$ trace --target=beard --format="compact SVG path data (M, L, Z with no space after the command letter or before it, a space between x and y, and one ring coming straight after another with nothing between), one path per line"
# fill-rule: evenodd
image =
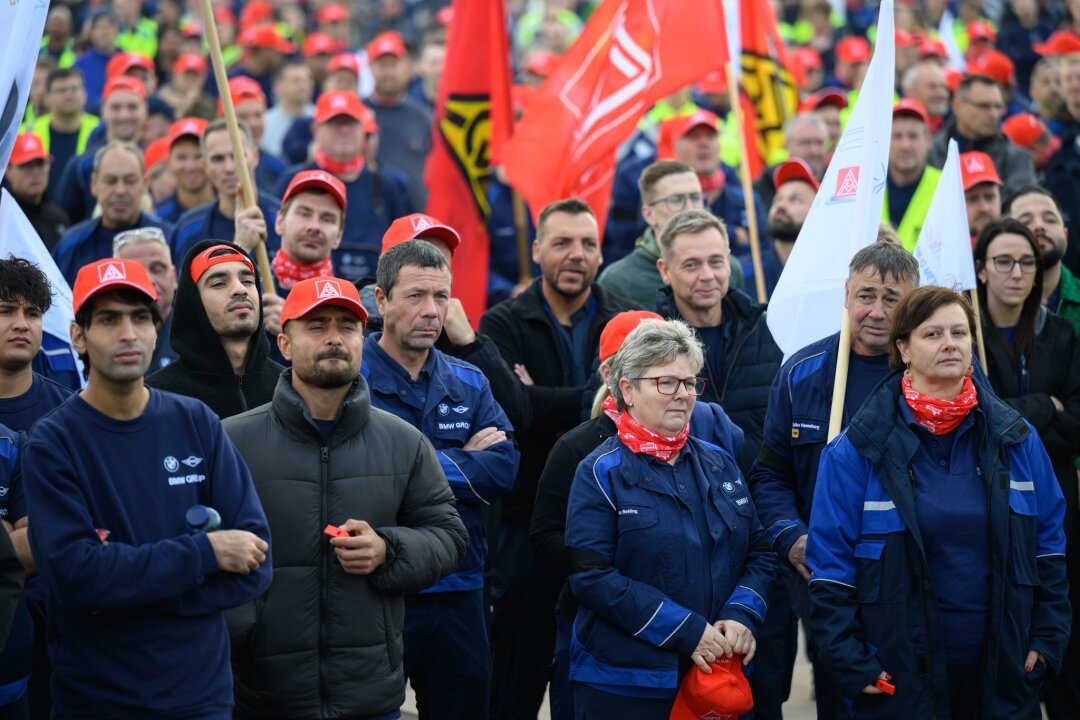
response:
M344 349L334 348L323 352L316 356L310 365L294 363L293 370L297 377L306 384L322 389L337 389L350 385L357 380L359 373L359 367ZM338 359L346 361L344 365L337 363L331 366L321 366L321 361L327 359Z
M770 220L767 224L766 231L769 236L775 240L783 242L795 242L801 229L802 225L788 219L783 219L777 218Z

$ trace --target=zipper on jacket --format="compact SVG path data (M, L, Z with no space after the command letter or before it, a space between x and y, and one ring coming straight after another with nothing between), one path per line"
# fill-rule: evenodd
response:
M320 699L321 717L330 717L328 701L329 689L325 669L325 664L327 656L327 616L328 594L329 554L334 551L328 542L321 555L319 634L319 650L318 659L319 667ZM323 445L320 450L320 513L325 522L331 522L328 513L329 453L327 445Z

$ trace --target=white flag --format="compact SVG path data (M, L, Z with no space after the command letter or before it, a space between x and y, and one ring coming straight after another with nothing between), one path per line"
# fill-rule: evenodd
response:
M945 164L913 253L920 265L920 285L936 285L959 291L976 289L976 276L959 161L959 152L956 140L950 140Z
M843 306L843 290L851 257L859 249L876 241L885 187L891 133L895 56L893 20L893 0L882 0L877 28L877 44L855 105L796 242L768 305L767 323L775 341L787 357L810 343L839 331Z
M960 49L957 43L953 28L955 17L949 9L945 9L942 14L938 29L939 38L945 47L948 54L948 66L952 69L961 72L966 71L966 60L964 54Z
M42 352L51 356L59 355L72 358L77 373L81 379L82 365L70 343L70 326L74 319L72 292L50 254L16 201L5 188L0 196L0 257L13 256L24 259L34 264L46 275L52 289L52 305L43 317L43 329ZM68 364L61 362L61 367Z
M4 174L22 121L27 103L35 65L37 60L49 5L47 0L10 0L0 4L0 47L3 53L3 61L0 65L0 178Z

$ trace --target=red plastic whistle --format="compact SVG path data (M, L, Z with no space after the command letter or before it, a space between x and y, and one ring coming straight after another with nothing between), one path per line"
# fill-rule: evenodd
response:
M323 533L331 537L349 537L350 533L345 530L331 524L326 526Z
M893 679L890 674L886 673L885 678L878 677L874 682L873 685L884 693L890 695L894 695L896 687L887 681Z

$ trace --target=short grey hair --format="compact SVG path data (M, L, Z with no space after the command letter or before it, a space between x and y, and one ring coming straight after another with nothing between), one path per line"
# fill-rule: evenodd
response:
M660 234L659 242L662 253L665 257L669 256L676 237L680 235L701 233L709 229L716 229L722 236L726 245L730 250L730 244L727 230L724 222L705 209L688 209L680 212L672 217L665 225Z
M688 324L679 320L643 322L628 335L619 351L612 357L608 382L608 390L615 399L617 410L622 411L627 408L619 388L620 380L641 377L649 368L670 363L680 356L688 357L693 373L698 374L704 365L704 353L703 344ZM635 387L641 381L633 380Z
M922 60L909 67L902 75L901 80L901 87L904 94L908 95L913 87L920 73L924 70L941 69L933 60Z
M899 280L908 279L914 287L918 287L920 279L918 260L900 244L888 241L879 241L865 247L855 253L849 265L849 278L861 272L868 267L873 267L883 280L891 275Z
M113 257L120 257L120 253L123 248L132 245L151 242L158 243L166 247L170 252L171 259L171 249L163 231L158 227L149 226L128 230L117 234L113 241Z
M791 136L791 130L796 126L800 124L807 124L816 126L827 135L828 131L828 126L824 119L818 114L811 112L804 112L789 119L785 124L783 130L785 139Z
M144 154L136 145L128 141L116 140L111 140L97 150L94 156L92 171L94 174L98 174L104 158L109 152L117 149L126 151L136 158L141 173L145 171L144 162Z
M390 297L392 289L396 285L401 269L406 266L415 266L424 269L442 269L451 270L450 264L443 253L434 245L426 240L410 239L388 249L380 256L376 271L376 287L380 288L386 297Z

